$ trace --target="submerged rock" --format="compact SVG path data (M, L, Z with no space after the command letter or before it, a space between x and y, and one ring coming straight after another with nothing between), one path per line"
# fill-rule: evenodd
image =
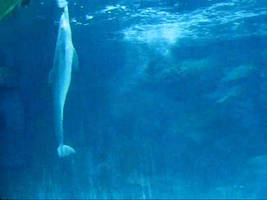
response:
M12 68L8 67L0 67L0 87L6 87L10 88L10 87L12 88L17 87L19 86L18 75L16 71Z
M4 0L0 1L0 20L1 20L11 13L17 6L24 5L28 5L30 1L31 0Z
M1 1L0 4L0 20L2 19L11 12L13 11L11 10L15 10L13 9L17 7L16 6L20 5L22 1L20 0L4 0L6 1Z
M216 68L217 63L213 60L209 58L203 58L205 59L195 60L185 60L181 65L179 68L181 73L183 73L187 75L198 75L201 73L206 73L210 71L214 72L219 69Z
M228 103L232 101L236 98L237 98L241 95L243 91L241 86L237 85L238 86L235 86L227 88L223 87L218 89L219 90L216 90L214 94L216 96L217 94L217 98L216 103L221 104L223 104Z
M222 82L228 82L240 80L246 78L250 76L253 71L254 73L254 71L256 68L252 66L241 66L237 67L233 69L229 72L226 75L222 80Z

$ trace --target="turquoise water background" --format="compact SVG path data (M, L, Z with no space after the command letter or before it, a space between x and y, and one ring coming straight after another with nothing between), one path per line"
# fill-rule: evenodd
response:
M64 120L65 142L75 148L76 155L61 159L56 155L57 141L54 131L52 98L47 76L53 65L53 60L61 11L52 0L47 1L35 0L26 7L19 8L8 18L0 23L0 198L26 199L186 199L212 198L235 199L267 199L267 17L267 2L263 0L153 0L69 0L69 8L73 39L79 58L80 68L78 72L73 73L72 80L65 107Z

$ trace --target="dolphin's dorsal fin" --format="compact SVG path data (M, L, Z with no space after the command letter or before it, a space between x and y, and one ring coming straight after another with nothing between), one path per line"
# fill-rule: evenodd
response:
M79 59L75 48L74 47L73 54L73 61L72 65L74 65L72 67L74 72L80 71L79 70Z

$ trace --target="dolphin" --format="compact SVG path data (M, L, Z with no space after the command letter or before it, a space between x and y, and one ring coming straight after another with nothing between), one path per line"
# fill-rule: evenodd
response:
M73 45L71 29L69 21L69 16L68 7L67 4L64 8L63 14L61 15L59 27L55 53L53 67L49 74L49 80L52 90L54 110L55 130L57 137L59 145L57 151L59 157L65 157L70 155L76 153L74 149L68 145L64 145L63 121L64 113L64 108L65 102L70 85L72 75L72 71L78 68L78 59L76 51Z

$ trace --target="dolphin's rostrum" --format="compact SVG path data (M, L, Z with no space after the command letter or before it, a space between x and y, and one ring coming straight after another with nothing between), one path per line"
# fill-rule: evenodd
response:
M68 2L65 0L57 0L57 4L59 8L63 8L67 6Z

